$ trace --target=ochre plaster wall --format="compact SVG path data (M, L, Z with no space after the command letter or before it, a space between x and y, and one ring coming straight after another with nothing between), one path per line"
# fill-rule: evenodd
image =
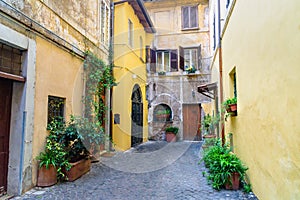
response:
M300 126L299 121L300 105L299 101L300 97L299 89L300 81L299 77L300 73L299 63L300 59L300 26L299 21L300 15L299 11L300 1L286 1L275 0L271 2L255 0L253 1L237 1L228 25L223 37L223 55L224 99L233 96L232 81L229 74L235 67L237 84L238 116L230 118L226 124L225 133L233 132L234 151L246 164L249 168L248 173L254 192L260 199L300 199Z
M47 125L48 101L48 95L65 98L65 116L68 120L71 114L77 115L81 115L82 109L83 81L83 60L65 51L53 44L37 36L36 41L37 46L36 61L36 78L35 109L33 145L33 154L32 154L34 163L36 164L36 160L34 158L44 149L45 138L48 134L46 129ZM37 172L37 165L34 165L33 168L32 178L34 183L36 182Z
M113 141L117 150L128 150L131 146L131 96L135 84L138 84L142 92L143 112L143 141L147 141L148 135L147 119L148 113L148 108L147 110L148 103L146 99L146 76L145 53L145 47L148 43L150 38L149 34L145 32L143 27L140 23L131 6L127 3L123 3L115 6L114 38L114 61L115 67L113 71L118 85L113 88L112 110L114 114L120 114L120 124L113 124ZM128 19L130 19L133 24L133 45L131 48L128 42ZM141 37L143 42L142 57L140 53L140 39Z

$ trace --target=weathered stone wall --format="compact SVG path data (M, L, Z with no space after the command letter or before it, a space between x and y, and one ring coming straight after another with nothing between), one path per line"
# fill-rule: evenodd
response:
M176 75L178 76L170 75L161 76L155 75L149 75L148 77L149 89L148 87L149 101L149 116L148 114L149 136L150 138L163 131L164 129L169 123L159 122L154 121L153 117L153 113L156 106L162 104L166 104L171 108L172 112L172 120L171 122L173 126L182 127L183 126L182 121L183 120L182 113L182 104L198 104L206 102L210 102L211 100L197 92L197 86L204 84L209 82L209 75L199 75ZM181 139L183 135L181 127L179 131L179 139Z
M10 15L16 18L31 28L37 30L46 36L56 41L61 39L64 40L61 45L67 45L66 42L69 43L68 46L72 45L82 51L90 50L96 53L103 59L107 60L109 41L102 42L100 33L101 25L101 0L88 0L84 1L70 0L64 0L63 2L56 0L23 0L19 1L13 0L7 0L6 2L16 9L13 9L2 2L0 5L1 10ZM106 0L107 9L111 8L108 0ZM18 10L25 15L25 18L22 14L18 14ZM47 31L44 30L40 27L45 27ZM30 20L33 20L37 23L34 23Z

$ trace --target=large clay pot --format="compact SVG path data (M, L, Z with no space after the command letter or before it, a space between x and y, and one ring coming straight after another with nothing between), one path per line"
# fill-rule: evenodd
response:
M166 132L166 141L169 142L176 142L176 135L172 132Z
M225 188L228 189L234 190L238 190L239 188L240 177L239 173L235 172L233 172L231 176L228 177L228 180L226 184L225 183Z
M90 171L91 165L91 160L89 159L83 159L79 161L74 163L70 163L72 166L70 170L68 171L64 171L64 172L67 177L68 181L73 181L77 179L89 171Z
M40 169L39 167L38 173L37 186L42 187L46 187L51 186L57 183L57 172L56 168L52 165L50 165L48 169L43 165Z

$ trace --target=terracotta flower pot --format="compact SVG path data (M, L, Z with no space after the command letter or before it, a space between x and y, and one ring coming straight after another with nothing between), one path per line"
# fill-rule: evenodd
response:
M52 165L50 165L48 169L44 166L43 165L40 169L39 167L38 173L37 186L42 187L46 187L51 186L57 183L57 172L56 168Z
M91 165L91 160L89 159L83 159L79 161L74 163L70 163L72 166L70 170L68 171L64 170L64 172L67 177L68 181L73 181L77 179L89 171L90 171Z
M204 137L202 138L216 138L218 136L215 134L207 134L202 136Z
M172 132L166 132L166 141L169 142L176 142L177 138L176 140L176 135Z
M237 104L231 104L229 105L231 112L236 112L237 110Z
M233 172L231 176L228 177L228 180L226 184L225 183L225 188L229 190L229 189L232 190L237 190L239 189L240 175L239 173L235 172Z

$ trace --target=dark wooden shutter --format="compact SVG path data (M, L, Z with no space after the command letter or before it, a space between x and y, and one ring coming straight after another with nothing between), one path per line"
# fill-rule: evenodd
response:
M171 58L171 69L172 73L174 71L178 71L178 55L177 50L170 50Z
M182 29L189 28L189 7L182 7Z
M200 70L202 68L202 64L201 59L202 61L201 48L201 44L200 44L197 49L198 64L198 69Z
M154 49L150 49L150 72L155 73L156 71L156 50Z
M190 16L189 18L190 20L190 24L189 28L194 28L198 27L198 6L192 6L194 7L190 7L190 14L189 12Z
M180 59L179 65L180 63L180 69L184 71L184 50L180 45L179 48L179 54L180 58L179 61Z

